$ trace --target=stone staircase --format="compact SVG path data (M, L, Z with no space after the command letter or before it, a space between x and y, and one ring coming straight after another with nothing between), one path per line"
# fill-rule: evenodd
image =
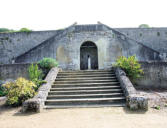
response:
M125 101L126 103L125 97L118 81L113 70L94 70L92 71L63 71L59 72L55 81L51 88L46 101L45 102L45 108L49 109L52 108L64 108L83 107L103 107L112 106L116 107L125 106Z

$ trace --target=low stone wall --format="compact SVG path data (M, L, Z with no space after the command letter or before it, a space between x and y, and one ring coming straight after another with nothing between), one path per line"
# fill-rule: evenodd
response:
M30 67L30 63L25 63L27 64L8 64L0 65L0 80L4 80L11 79L15 80L16 79L19 77L29 78L28 77L28 70L27 72L29 65Z
M148 99L146 97L142 96L139 94L137 92L133 85L129 79L126 75L126 74L123 70L119 68L115 68L116 75L118 79L123 90L126 97L126 103L128 107L132 110L142 109L144 110L148 110Z
M161 89L159 88L166 89L167 89L167 62L140 62L143 70L144 72L143 77L135 81L133 84L136 85L137 88L149 88L153 89L154 88Z
M35 97L24 102L22 106L22 112L25 112L31 110L31 111L40 112L40 110L44 108L44 102L46 99L48 95L48 93L52 85L56 78L59 71L60 70L56 67L54 68L52 68L47 75L45 79L45 81L48 83L43 84L39 89L37 95Z

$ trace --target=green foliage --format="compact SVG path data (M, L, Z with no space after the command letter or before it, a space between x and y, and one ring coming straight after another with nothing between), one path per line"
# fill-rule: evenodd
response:
M143 73L143 69L142 71L141 66L138 62L136 58L136 56L131 56L127 58L123 56L122 56L117 59L115 64L114 65L114 66L122 68L127 74L130 78L135 79L140 78Z
M42 71L40 70L39 69L37 64L31 64L28 69L29 76L30 80L37 79L42 79Z
M0 33L5 32L3 33L8 32L10 31L10 30L6 28L0 28Z
M51 58L44 58L40 61L39 62L38 64L41 66L39 67L49 70L54 67L57 67L58 65L58 63L55 59Z
M33 63L32 65L30 65L28 69L29 78L33 83L34 81L34 83L37 87L38 88L34 88L37 90L42 83L44 83L43 79L42 81L43 74L41 70L39 69L37 64L34 65Z
M22 28L17 32L31 32L33 31L27 28Z
M15 105L20 105L26 100L33 97L35 94L35 89L33 88L36 88L36 85L32 82L21 77L19 78L14 82L10 82L3 85L3 87L5 87L8 93L7 96L7 103L8 105L12 105L17 106Z
M6 33L19 32L27 32L28 33L33 31L27 28L21 28L20 30L16 30L5 28L0 28L0 33Z
M7 90L5 89L6 88L0 85L0 97L3 96L7 95Z
M160 110L160 106L155 106L156 111L157 110Z
M151 27L147 24L143 24L139 25L139 28L149 28Z

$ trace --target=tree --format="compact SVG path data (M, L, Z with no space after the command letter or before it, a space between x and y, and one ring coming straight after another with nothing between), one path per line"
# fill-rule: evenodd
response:
M6 28L0 28L0 32L9 32L10 30Z
M33 31L27 28L22 28L17 32L30 32Z
M143 24L139 25L139 28L149 28L151 27L147 24Z

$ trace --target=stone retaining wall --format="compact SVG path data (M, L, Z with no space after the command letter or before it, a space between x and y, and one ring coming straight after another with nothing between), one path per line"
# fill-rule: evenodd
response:
M60 30L54 31L39 31L25 32L6 33L0 33L0 63L5 64L11 64L13 59L29 50L38 45L49 38L58 33L59 33Z
M28 68L30 65L30 63L24 63L20 64L8 64L0 65L0 80L4 80L11 79L15 80L16 79L19 77L29 78L28 77Z
M142 88L146 89L146 88L150 89L151 87L151 89L155 88L160 89L160 88L167 89L167 62L140 62L143 70L144 72L143 77L139 79L134 82L134 84L135 84L137 88Z

